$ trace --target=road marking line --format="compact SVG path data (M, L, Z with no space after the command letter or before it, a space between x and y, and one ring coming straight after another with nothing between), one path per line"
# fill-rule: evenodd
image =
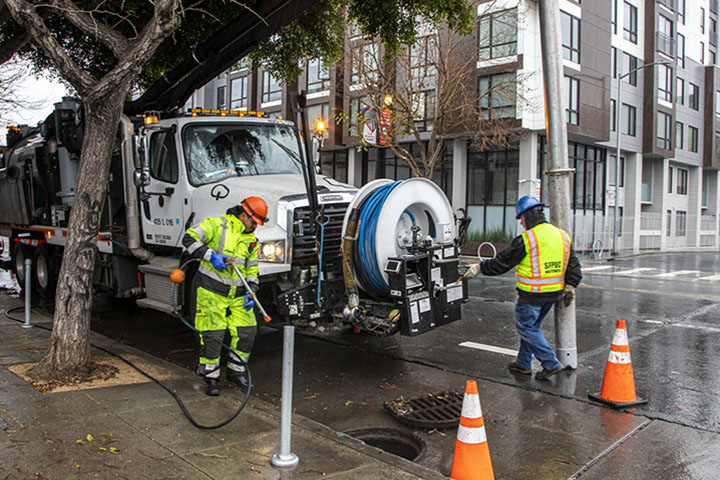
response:
M506 348L489 345L472 342L464 342L459 344L459 346L464 347L472 348L485 351L516 357L518 352L516 350L506 349Z
M586 268L584 267L582 268L582 272L588 272L593 271L604 270L614 268L611 266L596 266L594 267L590 267Z
M660 294L661 295L676 296L693 298L710 299L715 299L720 300L720 296L716 295L686 293L674 291L664 291L644 289L604 286L600 286L582 283L580 287L584 288L617 291L626 291L640 293Z
M632 274L644 272L652 270L658 270L654 268L639 267L641 268L636 268L628 270L617 271L612 273L619 275L632 275Z
M695 270L680 270L678 271L668 272L660 274L654 275L657 277L664 277L662 278L674 277L678 275L697 274L701 273L700 272Z
M716 281L720 280L720 275L713 275L711 276L705 277L701 277L697 280L712 281Z
M713 332L720 332L720 328L708 326L694 325L690 324L676 323L668 323L660 321L652 320L638 320L638 322L648 323L655 324L661 324L668 327L676 327L697 330L701 330Z

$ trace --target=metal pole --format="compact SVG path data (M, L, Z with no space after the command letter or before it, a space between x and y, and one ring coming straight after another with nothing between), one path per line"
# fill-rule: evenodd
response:
M25 274L25 320L22 326L24 328L32 328L33 326L30 321L31 295L31 267L32 261L30 258L26 258L24 262Z
M548 177L549 197L551 208L551 222L572 235L570 192L570 180L569 175L572 170L568 168L568 146L566 121L563 109L563 76L564 70L561 49L560 9L558 0L544 0L539 2L543 74L545 90L548 148ZM555 329L558 358L563 365L573 369L577 368L577 353L575 303L566 308L562 302L557 302L555 308Z
M618 255L618 235L619 219L618 214L619 210L618 206L619 202L619 180L620 158L620 148L622 121L621 120L621 104L622 79L624 76L619 73L621 63L618 63L617 82L616 118L616 146L615 177L615 192L614 209L613 232L612 255ZM618 48L616 60L621 58L622 50Z
M293 375L294 339L294 325L285 325L283 331L284 338L283 353L282 384L281 413L281 435L280 452L271 458L272 465L276 467L294 467L298 465L299 459L296 455L290 452L291 444L292 391Z

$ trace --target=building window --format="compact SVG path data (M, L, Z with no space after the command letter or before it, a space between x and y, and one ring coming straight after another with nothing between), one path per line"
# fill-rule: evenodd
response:
M629 84L633 86L637 86L637 76L638 60L635 56L625 53L623 55L623 61L624 73L633 72L625 77L624 81Z
M674 170L672 166L669 166L668 169L667 193L673 193L673 174Z
M676 236L686 236L686 230L687 212L683 211L676 211Z
M673 102L673 93L672 88L673 72L670 66L660 64L662 65L658 65L658 99L669 102Z
M671 150L672 119L671 115L663 112L658 112L657 121L657 147L666 150Z
M565 91L566 113L566 119L569 124L574 125L579 125L579 89L580 83L578 79L569 76L565 76Z
M378 79L379 75L378 48L376 43L367 43L361 44L357 43L352 49L351 70L351 84L355 85L362 84L373 83Z
M611 18L612 32L613 34L617 34L617 0L612 0L611 7Z
M352 136L358 136L362 134L364 124L372 119L370 118L372 114L371 101L368 97L358 97L352 99L350 102L350 117L349 134Z
M691 152L696 153L699 151L699 135L698 128L692 126L688 126L689 140L689 149Z
M470 146L467 153L467 203L469 207L473 205L481 207L479 213L472 216L479 221L473 228L482 231L501 230L508 232L515 232L517 223L514 212L514 206L518 199L519 159L519 149L499 149L481 152Z
M348 168L347 149L337 151L322 151L320 155L320 165L322 174L342 182L348 182Z
M679 65L683 68L685 68L685 36L679 33L677 35L677 61Z
M323 103L319 104L308 106L306 111L309 129L314 130L317 121L322 120L324 121L326 126L329 125L328 119L329 119L329 103ZM328 134L327 129L324 134L324 137L327 138Z
M634 6L627 2L624 2L624 30L623 35L625 39L633 43L637 44L638 22L638 9Z
M716 89L715 102L715 112L716 116L720 116L720 91L717 91Z
M562 43L563 51L563 58L575 63L580 63L580 19L561 10Z
M409 56L411 71L411 79L415 79L420 80L424 78L437 76L437 70L436 66L437 58L437 40L435 35L420 36L415 43L410 47Z
M684 124L681 122L676 122L676 149L683 149L684 147Z
M700 42L700 63L704 65L705 61L705 46L704 42Z
M610 155L608 163L608 185L615 186L616 155ZM625 157L621 156L620 159L620 164L619 181L620 187L624 187L625 163Z
M230 109L248 109L248 97L247 93L248 87L248 76L242 76L231 80L231 98Z
M617 103L615 99L611 99L610 102L610 131L612 132L616 131L616 103Z
M435 113L436 95L435 90L428 90L413 94L412 102L413 120L418 131L432 131L434 124Z
M667 209L666 214L666 223L667 221L666 230L666 236L670 236L671 234L671 227L672 211Z
M314 93L320 91L328 90L330 86L330 79L329 68L318 59L309 59L307 63L306 73L307 77L307 93Z
M623 103L621 110L621 133L625 135L634 136L636 135L636 107Z
M658 20L658 25L656 37L656 47L657 51L674 58L675 54L674 50L675 44L673 37L673 21L662 15L659 15Z
M480 18L479 29L479 60L481 61L515 55L517 52L517 9L511 9L486 15Z
M263 71L262 90L262 103L277 101L281 100L282 96L281 88L274 77L273 77L269 71Z
M681 24L685 24L685 0L678 0L677 11L678 20Z
M676 77L676 86L677 84L676 91L676 102L681 105L685 105L685 84L684 80L680 77Z
M676 194L687 195L688 191L688 169L677 168L677 185Z
M514 73L497 74L478 78L478 95L479 101L480 119L487 120L491 120L501 118L514 118L516 114L516 77Z
M617 50L615 47L611 47L611 67L612 77L613 79L617 78L617 69L618 65L617 54Z
M690 82L689 83L689 89L688 106L696 111L699 110L700 98L700 91L698 86Z
M217 88L216 97L216 108L219 109L225 109L226 105L226 86L221 86Z
M700 27L701 33L705 34L705 10L702 6L700 9Z

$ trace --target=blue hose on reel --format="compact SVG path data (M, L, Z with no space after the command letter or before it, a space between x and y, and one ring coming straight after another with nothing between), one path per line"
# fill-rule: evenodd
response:
M360 225L360 232L356 243L357 253L355 257L355 271L359 274L366 289L372 294L378 296L387 296L390 292L389 287L382 274L380 267L377 263L377 258L375 246L375 237L378 218L387 197L403 181L397 181L379 187L361 204Z

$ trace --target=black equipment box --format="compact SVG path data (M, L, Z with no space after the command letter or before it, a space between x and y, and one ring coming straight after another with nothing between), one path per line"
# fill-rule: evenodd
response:
M466 302L468 297L466 282L456 283L460 276L458 270L459 260L455 244L435 245L414 253L388 259L384 268L387 275L390 294L403 314L401 334L411 336L418 335L434 328L461 319L461 305Z

